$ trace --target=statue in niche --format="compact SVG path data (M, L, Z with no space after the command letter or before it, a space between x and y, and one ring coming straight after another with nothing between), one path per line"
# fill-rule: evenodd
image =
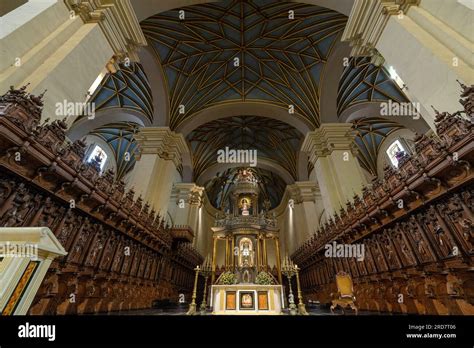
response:
M434 229L436 229L434 231L437 237L440 248L443 252L445 256L448 256L452 254L453 250L453 246L452 242L447 234L442 227L438 224L437 223Z
M250 283L250 273L248 269L245 269L242 275L242 283Z
M413 232L413 238L417 247L417 248L422 260L425 261L429 259L429 252L428 252L426 244L419 230L415 229L411 232Z
M246 197L245 197L240 200L240 202L239 207L241 208L241 212L242 216L248 216L250 215L250 211L249 211L251 204L250 199Z
M249 268L254 267L254 256L253 245L252 241L248 238L242 238L239 243L239 267L244 268Z
M399 242L400 248L403 255L407 264L410 265L414 264L416 262L415 261L412 255L408 246L405 242L402 235L400 233L397 237L397 239Z
M474 244L474 225L470 219L466 218L464 218L460 223L462 230L464 240L468 242L470 245L470 251L474 250L473 246Z

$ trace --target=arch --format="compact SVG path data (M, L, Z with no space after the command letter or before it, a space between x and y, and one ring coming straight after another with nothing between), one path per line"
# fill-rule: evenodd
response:
M122 108L111 108L97 111L95 117L91 119L84 117L76 121L69 129L67 133L68 138L72 141L80 139L88 134L95 129L107 124L122 122L131 122L136 123L142 126L150 126L151 124L149 119L141 113L134 110Z
M153 100L153 108L154 112L153 117L153 126L167 126L169 123L169 109L168 88L166 83L161 65L151 47L147 45L146 47L142 47L138 54L143 68L146 73L151 89Z
M300 150L297 154L297 180L300 181L309 181L308 164L309 159L308 154L304 152ZM299 149L301 149L302 144L304 140L303 138L300 144Z
M193 174L192 153L190 149L189 150L189 151L183 154L182 155L182 171L181 175L183 183L184 182L192 182ZM189 149L189 144L188 147Z
M360 103L352 106L347 109L341 114L339 118L339 122L346 122L350 123L357 119L365 117L375 117L382 118L399 123L408 129L410 129L418 133L423 134L427 132L430 128L422 116L418 119L413 119L412 117L402 116L391 116L389 117L380 115L381 106L382 102L368 102L364 103Z
M139 22L155 14L178 8L199 4L207 3L216 1L190 0L135 0L131 2ZM338 12L347 16L349 16L350 13L355 0L300 0L294 2L304 3L327 8Z
M217 163L207 168L197 179L196 182L198 186L204 186L206 182L210 180L215 177L218 172L222 172L226 170L231 168L242 167L242 164L236 163ZM257 167L268 170L280 176L286 184L293 184L294 180L289 172L279 165L267 159L259 158Z
M232 102L209 107L198 112L191 116L180 124L175 131L181 133L186 137L191 131L204 124L218 119L235 116L260 116L275 119L287 123L295 128L305 135L308 131L312 130L312 126L303 121L303 117L301 115L293 114L289 114L287 110L275 105L259 102Z
M337 99L340 80L345 67L343 66L344 58L350 57L351 48L348 43L342 42L340 41L342 33L336 38L337 42L331 51L323 70L320 86L321 95L320 96L320 117L321 123L335 123L339 122L337 115Z

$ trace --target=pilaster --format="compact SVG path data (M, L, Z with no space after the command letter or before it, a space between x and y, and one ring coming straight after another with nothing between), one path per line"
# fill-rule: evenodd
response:
M397 15L406 12L410 6L419 2L419 0L383 0L355 0L346 26L341 39L343 41L349 41L351 48L352 46L351 56L371 56L376 54L376 45L389 19L393 15Z
M348 41L352 48L351 56L371 56L373 61L379 64L384 60L387 66L392 66L405 86L405 91L411 102L418 103L417 107L428 125L435 131L434 121L435 113L431 106L450 112L457 112L459 88L456 79L467 85L474 84L474 69L473 44L471 39L473 27L471 9L456 1L400 0L395 1L369 0L356 0L341 40Z
M134 135L139 147L139 151L136 157L137 161L128 186L133 186L137 195L141 195L144 199L150 203L155 210L163 215L167 213L173 184L182 181L179 172L182 162L182 156L189 151L183 135L172 131L167 127L149 127L140 129L139 133Z
M127 57L132 61L139 61L137 52L143 46L147 45L146 40L132 6L130 0L66 0L65 2L68 7L81 17L84 23L98 23L108 42L112 48L115 56L120 61L124 61Z
M287 198L293 200L292 204L288 204L288 209L292 210L294 227L293 225L294 236L290 238L292 244L289 249L292 251L318 229L319 223L319 219L324 210L324 208L320 191L315 182L309 181L297 182L287 186Z
M197 186L195 183L175 183L173 187L170 204L169 211L173 219L175 225L183 225L191 227L194 233L193 245L196 247L201 233L199 224L201 216L199 211L203 204L204 194L204 187Z
M302 151L308 153L310 161L314 164L317 179L326 213L331 215L345 205L347 201L352 200L353 194L360 194L363 185L366 184L366 180L356 156L357 153L352 132L352 124L348 123L341 124L337 123L329 123L327 124L322 124L320 128L307 134L302 147Z
M30 83L27 90L34 94L40 94L45 90L43 119L48 118L52 121L65 118L68 124L72 124L77 115L70 115L57 111L57 103L73 103L78 106L86 101L88 91L94 83L106 70L106 65L111 72L118 67L117 62L138 61L137 51L147 44L129 0L68 0L64 1L44 0L42 1L30 1L8 13L2 17L3 29L0 33L2 56L0 64L0 93L4 92L12 85L18 87ZM76 66L80 61L80 69Z

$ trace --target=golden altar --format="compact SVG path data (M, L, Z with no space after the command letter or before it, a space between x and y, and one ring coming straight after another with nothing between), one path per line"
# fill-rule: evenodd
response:
M284 304L281 271L279 232L274 214L269 213L269 203L264 201L260 195L260 186L250 169L241 169L233 185L226 213L217 214L215 224L212 228L213 234L212 272L211 279L210 304L214 314L250 315L248 314L269 315L280 314ZM220 262L220 276L215 270Z

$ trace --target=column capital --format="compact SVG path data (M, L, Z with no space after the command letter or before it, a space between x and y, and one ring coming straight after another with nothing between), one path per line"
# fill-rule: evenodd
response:
M289 198L294 199L296 204L304 202L315 202L317 197L320 193L319 189L316 183L312 181L304 181L296 182L293 184L287 186L287 190L288 192Z
M204 187L197 186L195 183L174 183L174 189L176 197L176 201L179 202L180 199L184 199L185 202L192 205L196 205L200 206L203 201L204 191Z
M189 150L183 135L170 130L168 127L145 127L140 129L138 133L134 136L139 146L139 151L136 157L138 161L143 154L156 154L161 158L167 160L172 160L177 168L182 162L182 158L183 154L189 153Z
M330 155L333 151L338 150L344 151L345 150L351 151L351 153L355 155L356 149L354 142L354 136L352 133L352 123L327 123L322 125L314 131L308 132L302 145L302 151L308 153L311 161L314 165L319 157L324 157Z
M375 47L391 15L402 13L406 13L411 5L417 5L420 0L355 0L346 26L341 39L343 41L349 41L352 47L351 56L372 56L376 51Z
M131 61L139 61L137 52L142 46L146 46L147 43L133 8L130 0L66 0L65 3L69 9L73 10L76 14L80 16L84 23L98 23L114 52L116 57L121 61L128 57Z

